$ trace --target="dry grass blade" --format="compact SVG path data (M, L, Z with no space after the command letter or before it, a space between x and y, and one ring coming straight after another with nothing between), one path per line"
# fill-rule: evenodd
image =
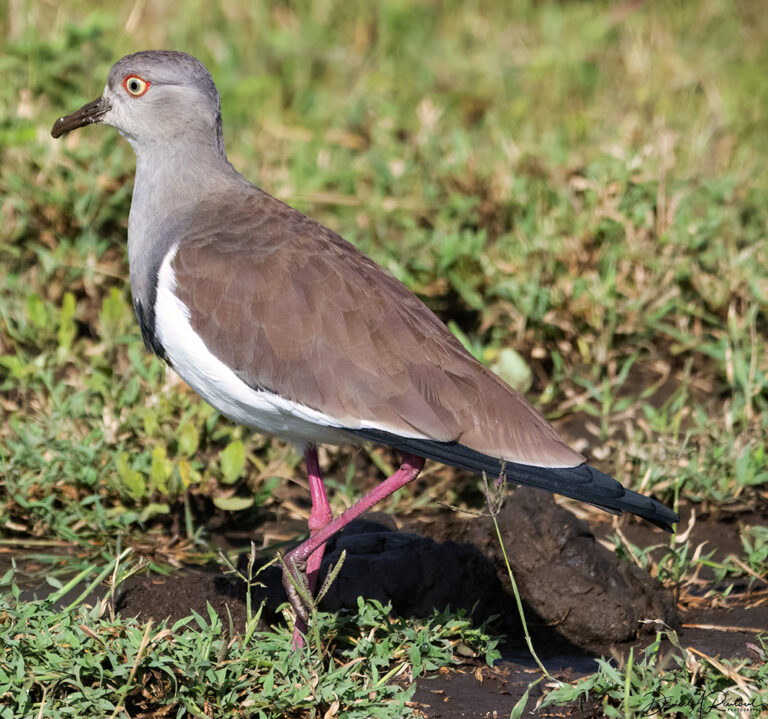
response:
M735 564L746 573L751 576L759 582L764 584L768 584L768 578L760 575L756 572L738 557L736 555L730 554L727 559Z
M730 632L741 632L753 634L761 634L768 631L764 628L746 627L698 623L683 623L682 628L691 628L715 631Z
M129 692L139 666L150 640L150 635L153 621L151 618L147 623L128 678L124 686L120 691L121 699L116 705L110 719L114 719L120 711L124 709L123 705L125 697Z
M710 664L722 674L727 677L732 681L748 696L756 688L747 682L738 672L722 663L716 659L693 647L688 646L687 651L702 658Z

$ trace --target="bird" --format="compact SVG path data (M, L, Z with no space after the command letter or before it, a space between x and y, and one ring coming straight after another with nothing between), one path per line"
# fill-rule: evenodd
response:
M127 247L133 305L145 344L222 415L239 424L293 443L304 454L311 496L308 538L283 556L283 584L294 613L293 647L301 648L309 616L306 590L314 592L326 542L348 523L418 476L427 460L574 498L619 515L626 510L670 532L679 516L662 503L623 487L618 481L588 464L582 455L569 447L530 402L475 358L428 307L393 276L336 233L249 182L228 162L223 137L220 98L211 74L197 58L180 51L152 50L127 55L112 65L102 96L54 122L53 138L90 124L112 125L134 147L136 171L128 225ZM358 445L368 442L390 447L402 456L399 468L337 517L332 515L318 461L318 445Z

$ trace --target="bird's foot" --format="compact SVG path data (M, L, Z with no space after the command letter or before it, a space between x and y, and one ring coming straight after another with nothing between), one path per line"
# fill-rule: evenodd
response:
M346 558L346 550L343 550L337 562L330 569L316 596L313 596L314 583L311 578L307 578L307 561L299 558L293 558L290 553L280 560L283 566L283 583L289 602L295 613L295 618L292 645L294 650L304 646L304 635L308 626L309 614L314 611L331 586L338 576Z
M309 587L306 574L307 560L292 557L293 552L289 552L281 560L283 571L282 582L289 603L295 614L295 625L292 642L293 649L301 648L304 644L302 632L306 630L310 612L314 603Z

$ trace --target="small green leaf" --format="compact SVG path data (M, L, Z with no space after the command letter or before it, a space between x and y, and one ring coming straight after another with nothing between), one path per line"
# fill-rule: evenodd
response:
M530 388L532 381L532 372L525 360L518 352L511 348L504 348L499 351L498 359L491 365L491 369L513 388L521 392L525 392Z
M242 441L238 440L234 440L221 452L221 467L223 475L223 481L228 484L232 484L238 480L242 475L245 467L245 450Z
M525 691L518 702L514 706L510 714L510 719L518 719L522 716L528 701L531 688L538 684L542 680L542 676L540 678L528 684Z
M159 446L153 449L152 454L152 462L150 472L150 478L151 486L161 492L168 493L168 481L172 475L173 467L172 463L168 460L165 447Z
M159 430L159 425L156 412L154 411L148 411L143 414L143 426L145 434L151 437L155 436Z
M218 508L225 511L238 511L250 508L254 503L254 497L247 497L233 496L231 497L221 496L213 498L213 503Z
M180 480L183 489L185 489L193 482L191 465L187 460L180 460L177 465Z
M119 289L112 287L109 294L103 301L99 315L100 333L103 338L111 338L118 334L121 326L122 319L125 317L128 310L128 306L122 294Z
M185 421L180 425L178 432L178 451L184 456L190 456L194 454L198 448L199 440L197 429L191 422Z
M140 499L146 493L146 484L143 477L139 472L132 468L129 462L129 454L126 452L122 452L117 455L116 461L117 471L120 483L129 496L135 499Z
M48 314L44 303L38 294L32 293L26 297L25 308L27 316L31 324L39 328L45 328L48 324Z
M149 503L143 510L141 513L141 521L145 522L158 515L166 515L170 513L170 506L166 503Z
M408 653L410 662L412 666L412 671L414 676L419 676L422 671L423 663L419 647L414 643L409 649Z
M75 313L76 305L74 295L70 292L66 292L63 297L57 338L58 346L66 350L71 349L77 330L75 319Z

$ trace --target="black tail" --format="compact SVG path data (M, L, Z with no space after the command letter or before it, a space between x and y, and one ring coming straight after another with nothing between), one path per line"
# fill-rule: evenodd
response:
M666 506L651 498L625 488L616 480L585 463L575 467L561 468L549 468L504 461L503 470L508 480L566 496L589 503L609 512L620 515L625 511L635 514L671 533L671 524L679 522L679 516ZM502 470L502 461L471 449L458 443L404 438L384 431L363 429L357 430L346 431L368 441L390 446L396 449L480 474L484 472L490 477L498 477Z

